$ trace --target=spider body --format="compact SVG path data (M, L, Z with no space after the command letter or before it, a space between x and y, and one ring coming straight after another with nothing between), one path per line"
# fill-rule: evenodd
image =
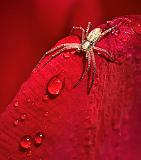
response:
M80 78L74 86L75 88L79 83L88 73L91 68L91 62L93 67L92 77L92 81L89 88L88 93L90 93L90 91L94 83L94 77L96 70L96 65L95 61L94 50L103 52L108 55L111 61L113 61L113 59L110 53L106 50L95 46L98 41L105 35L110 32L115 28L115 26L108 29L103 32L101 28L96 28L89 32L90 27L91 23L89 22L86 30L85 30L81 27L73 27L73 29L78 29L82 31L82 40L80 44L78 43L68 43L62 44L51 49L44 54L40 61L46 56L55 51L58 51L54 54L52 54L45 64L44 63L43 67L50 62L50 61L61 53L67 50L73 49L80 53L81 54L80 50L81 51L85 53L85 57L87 61L87 67Z

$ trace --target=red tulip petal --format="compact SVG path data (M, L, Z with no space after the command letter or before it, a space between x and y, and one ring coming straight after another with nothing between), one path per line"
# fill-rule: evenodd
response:
M78 55L73 51L69 52L70 56L65 57L66 53L65 51L51 61L42 69L43 64L47 61L48 57L45 58L38 67L33 71L28 79L21 87L14 99L8 107L6 111L1 114L0 121L0 156L1 160L9 159L14 160L32 159L35 160L43 159L56 160L69 160L76 159L87 160L85 159L93 160L95 156L102 160L112 160L115 158L126 160L130 160L123 153L127 146L124 144L125 136L120 132L128 129L131 131L131 127L127 125L130 121L134 128L133 118L132 116L128 122L126 117L124 116L127 111L131 109L134 103L136 107L139 107L140 83L140 63L141 57L139 54L141 50L141 41L140 34L134 32L131 22L136 19L133 17L124 17L114 19L107 24L101 25L101 28L105 29L116 24L119 32L114 31L105 36L97 45L109 51L116 59L116 63L112 63L96 55L97 71L95 79L95 83L89 95L87 93L87 76L83 79L77 87L73 89L73 86L78 80L81 75L83 68L83 56ZM56 46L63 43L80 43L80 40L74 36L69 36L59 41ZM135 144L134 140L140 140L139 136L136 137L135 134L127 132L128 136L131 137L132 142L126 144ZM134 153L133 147L131 146L126 150L131 152L128 157L133 157ZM139 159L140 155L138 151L135 159ZM126 118L126 124L122 120ZM41 142L37 146L37 140ZM137 132L141 133L140 128ZM138 127L138 124L134 124Z

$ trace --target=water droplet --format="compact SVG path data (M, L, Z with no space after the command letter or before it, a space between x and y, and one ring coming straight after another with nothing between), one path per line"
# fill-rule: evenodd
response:
M121 126L119 123L113 123L112 125L112 129L115 131L119 131Z
M19 102L17 100L14 104L14 107L18 107L19 106Z
M20 117L20 120L23 121L27 118L27 114L26 113L22 113Z
M32 155L32 151L30 150L28 150L26 155L27 157L31 157Z
M70 59L70 52L64 52L63 54L64 58L68 59L69 57Z
M14 126L18 126L19 122L19 119L16 119L14 122Z
M20 147L23 149L27 149L31 147L32 143L32 137L30 135L26 135L22 137L20 141Z
M45 118L46 117L48 116L48 112L47 110L44 114Z
M118 36L120 32L119 28L115 28L114 30L113 28L112 34L115 34L113 35Z
M134 32L138 33L136 34L141 34L141 22L137 21L133 20L135 21L132 21L131 26L133 28Z
M44 101L47 101L49 97L47 96L49 95L44 95L43 98Z
M30 97L29 99L28 97L27 102L30 103L31 101Z
M52 78L51 79L48 84L47 89L48 89L48 93L54 96L55 96L59 95L62 89L63 89L64 83L64 76L62 79L62 76L56 76Z
M35 141L35 145L39 146L40 145L42 144L45 137L44 133L40 132L39 132L37 133L36 134L34 140Z

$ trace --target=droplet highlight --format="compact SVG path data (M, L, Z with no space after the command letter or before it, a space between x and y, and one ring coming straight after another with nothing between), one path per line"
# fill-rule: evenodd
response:
M114 30L113 28L112 35L113 33L116 37L117 36L121 33L120 32L119 28L115 28Z
M19 119L16 119L13 124L15 127L18 126L19 123Z
M32 151L30 150L28 150L26 154L27 157L31 157L32 155Z
M135 33L136 32L137 34L141 34L141 22L134 20L133 22L132 20L131 26Z
M48 115L48 111L45 111L44 116L45 117L49 116Z
M48 93L51 95L56 96L60 94L63 88L64 84L64 77L60 76L56 76L52 78L51 79L48 84L47 87Z
M19 102L17 100L14 104L14 107L18 107L19 106Z
M42 99L45 101L47 101L49 97L47 96L49 95L44 95Z
M31 101L31 99L29 97L27 100L27 103L30 103Z
M65 59L71 58L70 57L70 52L64 52L63 55Z
M22 113L20 116L20 120L23 121L27 118L27 114L26 113Z
M23 150L28 149L31 147L33 141L31 136L30 135L26 135L22 137L20 141L20 145L21 149L25 149Z
M45 137L44 133L40 132L39 132L37 133L36 134L34 140L36 146L38 146L42 144Z

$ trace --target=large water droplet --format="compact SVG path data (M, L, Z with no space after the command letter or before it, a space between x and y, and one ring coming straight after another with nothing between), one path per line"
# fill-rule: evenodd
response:
M18 126L19 122L19 119L16 119L14 122L14 126Z
M20 120L23 121L27 118L27 114L26 113L22 113L20 117Z
M44 133L40 132L39 132L37 133L36 134L34 140L35 141L35 145L39 146L40 145L42 144L45 137Z
M55 76L52 78L51 79L48 84L47 89L48 89L48 93L51 95L56 96L60 94L63 88L64 84L64 77L57 75L59 76Z
M27 149L31 147L33 141L31 136L30 135L26 135L22 137L20 141L20 145L21 149Z
M141 22L134 20L133 22L132 20L131 27L133 28L134 32L138 33L136 34L141 34Z
M18 107L19 106L19 102L17 100L14 104L14 107Z

